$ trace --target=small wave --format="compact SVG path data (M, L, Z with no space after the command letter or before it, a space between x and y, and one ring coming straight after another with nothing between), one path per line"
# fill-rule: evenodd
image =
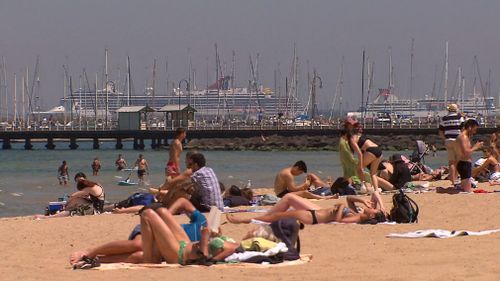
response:
M1 202L0 201L0 206L5 206L5 203Z
M22 194L24 193L9 193L13 196L19 197L24 195Z

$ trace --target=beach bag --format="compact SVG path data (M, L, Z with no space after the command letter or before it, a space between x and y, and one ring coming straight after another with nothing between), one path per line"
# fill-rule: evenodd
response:
M413 223L418 221L419 208L415 201L409 197L401 190L399 192L393 195L393 206L390 212L390 216L391 220L400 223Z
M283 260L296 260L300 258L300 244L299 231L304 228L303 224L299 223L296 219L290 218L285 218L271 223L270 226L275 236L287 245L288 251L283 254Z
M334 194L339 194L340 196L349 195L356 195L356 188L349 184L349 182L346 178L342 177L340 177L336 179L336 181L332 184L331 189L331 193Z
M124 208L142 205L147 206L155 202L155 198L154 195L147 193L134 193L125 200L119 202L116 206L119 208Z

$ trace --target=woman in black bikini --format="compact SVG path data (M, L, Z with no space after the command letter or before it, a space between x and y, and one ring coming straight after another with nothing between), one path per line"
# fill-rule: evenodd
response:
M366 167L368 167L370 171L371 181L373 187L375 191L378 190L378 182L377 173L378 167L382 159L382 150L378 146L378 145L371 140L365 137L360 133L349 135L349 143L352 150L358 157L359 161L357 171L358 176L362 182L365 182L365 176L362 170Z
M35 219L42 219L49 218L64 217L76 214L79 215L94 213L102 213L104 205L105 195L103 187L99 184L86 179L86 175L80 171L74 177L78 191L71 194L64 208L64 210L56 214L48 216L42 215L35 215ZM93 209L87 206L92 205L94 212L86 212L89 211Z
M252 219L266 222L273 222L285 218L294 218L305 224L314 224L334 222L349 223L361 223L374 221L379 222L387 221L387 215L380 196L379 192L373 192L371 200L367 200L354 196L346 196L347 205L344 203L340 203L331 208L322 208L306 199L294 194L287 194L272 208L265 214ZM229 222L234 223L250 223L252 218L240 218L232 214L227 214L226 217ZM355 203L359 203L363 205L360 209L356 207ZM294 208L291 210L287 209Z

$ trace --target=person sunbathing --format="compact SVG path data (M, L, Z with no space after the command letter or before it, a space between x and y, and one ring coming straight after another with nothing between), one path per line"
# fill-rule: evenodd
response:
M353 196L346 196L347 205L344 203L339 203L330 208L323 208L309 201L294 194L287 194L274 206L266 214L252 218L241 218L231 214L226 215L227 220L232 223L249 223L253 220L268 222L273 222L285 218L294 218L305 224L314 224L334 222L351 223L383 222L387 220L387 214L381 199L379 192L374 192L370 200L365 200L359 197ZM364 206L360 207L356 206L356 202ZM293 207L293 211L288 209Z
M209 240L211 234L208 228L201 229L201 238L199 242L192 242L184 231L179 223L175 221L174 217L167 209L162 207L156 210L150 209L144 210L141 214L141 224L143 259L143 263L161 263L163 260L170 264L179 264L183 265L191 263L196 263L200 260L207 259L213 261L220 261L235 252L239 244L218 239Z
M132 231L127 240L117 240L83 250L74 251L70 256L70 264L76 268L88 268L97 266L100 263L113 263L117 262L136 263L143 263L141 224L138 224ZM198 241L201 236L201 227L206 225L206 220L205 216L195 209L193 205L186 199L180 198L172 204L168 210L171 213L177 213L184 212L190 219L190 223L180 225L188 237L193 241Z
M484 157L476 161L472 170L472 177L478 180L484 181L487 180L495 180L491 176L496 173L500 171L500 164L494 155L494 150L490 147L483 149ZM499 174L495 175L496 176Z

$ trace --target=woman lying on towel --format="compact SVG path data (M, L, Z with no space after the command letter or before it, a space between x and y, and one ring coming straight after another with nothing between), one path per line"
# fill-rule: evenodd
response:
M379 192L374 192L370 200L366 200L362 198L354 196L346 196L347 205L344 203L340 203L331 208L323 208L305 199L293 194L287 194L272 208L264 215L252 218L244 218L238 217L233 214L226 214L227 220L232 223L250 223L252 219L265 222L273 222L285 218L294 218L305 224L312 224L336 222L345 223L372 223L385 222L387 219L387 214L382 202ZM357 202L362 206L355 206ZM288 208L294 208L291 210Z
M162 207L155 210L151 209L144 210L141 214L141 225L143 260L144 263L161 263L163 260L170 264L189 264L194 263L199 264L200 261L219 261L234 253L239 244L226 241L220 238L212 239L209 243L210 231L206 228L201 229L201 238L199 242L195 243L191 242L185 231L168 210Z

